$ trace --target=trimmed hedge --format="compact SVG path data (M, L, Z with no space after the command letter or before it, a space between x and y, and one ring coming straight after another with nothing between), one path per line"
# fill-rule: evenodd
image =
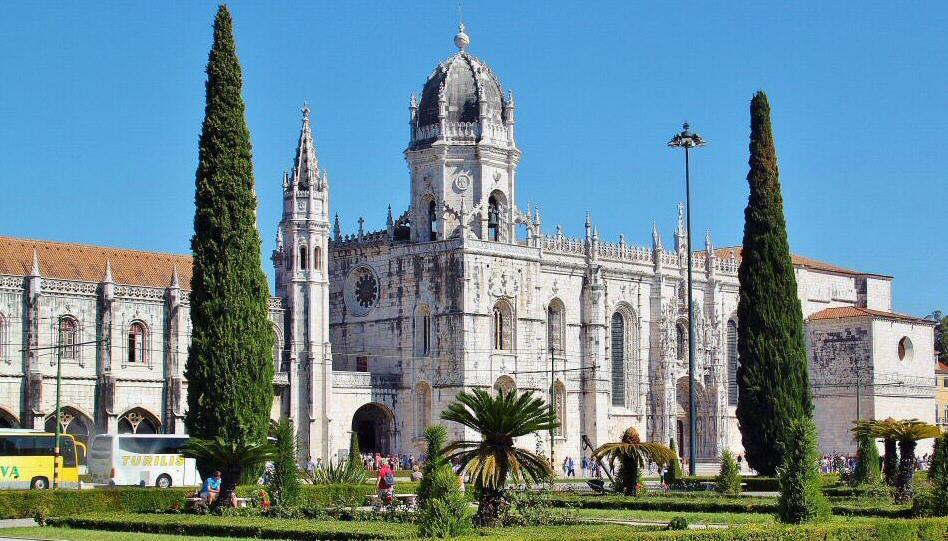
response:
M591 509L638 510L681 512L726 513L755 513L774 514L777 510L776 500L772 498L727 497L715 496L693 496L689 497L651 496L632 497L616 496L602 496L594 497L555 495L550 498L551 505L558 507L569 507ZM907 518L911 516L911 507L902 505L882 504L862 504L854 503L833 504L832 509L834 515L888 518Z
M485 529L459 539L487 541L510 540L527 541L616 541L628 539L692 541L871 541L879 540L900 541L940 541L948 538L948 519L922 519L900 520L856 519L803 526L767 525L740 526L723 529L651 532L622 525L588 525ZM50 519L49 525L85 529L207 536L211 535L270 539L318 540L415 539L418 533L413 525L384 522L357 522L280 520L255 517L232 517L177 515L149 515L105 514L107 515Z
M416 529L415 525L384 522L360 522L273 519L258 517L172 514L156 515L135 515L115 513L111 514L51 518L46 522L51 526L98 530L176 535L274 539L289 539L305 541L395 539L402 539L415 536Z
M123 487L85 490L0 490L0 519L29 518L39 514L46 516L65 516L86 513L114 512L149 513L169 511L175 503L183 504L185 498L194 492L195 488L178 488L162 489L152 488ZM300 506L304 508L322 508L354 502L363 505L367 496L375 493L374 484L358 485L303 485L300 491ZM239 497L254 497L264 487L249 485L238 487ZM396 488L397 493L415 493L419 483L397 483Z

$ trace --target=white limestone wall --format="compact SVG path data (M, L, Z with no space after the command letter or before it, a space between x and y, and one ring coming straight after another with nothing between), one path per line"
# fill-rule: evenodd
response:
M844 306L857 306L857 295L855 277L851 275L834 274L797 267L795 273L798 290L798 296L800 300L804 319L823 309Z
M872 324L872 338L875 382L877 386L874 404L876 418L917 419L930 423L935 423L934 354L934 340L933 327L927 323L882 320L877 318ZM912 344L912 352L903 359L899 358L899 341L906 337ZM932 440L923 440L916 451L919 455L931 452Z
M856 417L856 381L861 382L860 393L860 416L864 419L877 418L872 398L873 388L869 385L873 380L873 328L869 318L846 318L835 320L819 320L807 322L806 333L810 372L810 379L814 402L814 420L817 426L820 445L823 454L841 453L850 455L856 451L850 430Z
M866 290L865 303L867 308L883 311L891 312L893 310L892 299L892 279L887 277L866 277Z

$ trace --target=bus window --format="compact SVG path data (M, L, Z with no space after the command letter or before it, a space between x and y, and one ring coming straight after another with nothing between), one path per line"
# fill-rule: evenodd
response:
M131 453L140 454L153 454L157 455L166 454L178 454L181 448L188 441L187 437L176 438L160 437L125 437L119 436L119 446L120 450Z
M68 437L62 437L60 440L60 449L64 467L77 467L77 462L76 449L72 438Z

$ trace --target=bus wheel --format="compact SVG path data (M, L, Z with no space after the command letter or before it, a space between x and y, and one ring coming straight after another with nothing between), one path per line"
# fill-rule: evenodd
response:
M172 481L171 477L166 474L162 474L157 478L156 483L156 487L161 488L168 488L172 486Z
M31 489L39 490L48 489L49 487L49 480L45 477L36 477L31 480L30 485Z

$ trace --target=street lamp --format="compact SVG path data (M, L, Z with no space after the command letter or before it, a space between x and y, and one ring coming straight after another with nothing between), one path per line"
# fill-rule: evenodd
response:
M696 133L691 133L689 124L685 122L682 127L683 131L677 134L668 142L668 147L685 149L686 195L686 238L687 260L688 342L689 384L689 475L696 476L696 465L695 460L697 452L696 391L695 379L696 365L695 360L692 276L691 210L690 203L690 149L703 146L708 142Z

